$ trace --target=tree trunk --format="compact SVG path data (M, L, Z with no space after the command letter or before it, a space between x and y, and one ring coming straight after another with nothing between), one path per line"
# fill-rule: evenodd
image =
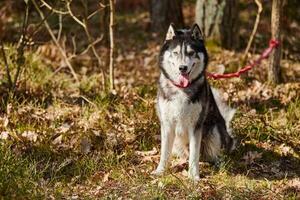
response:
M103 35L103 40L106 47L109 47L110 43L109 33L109 29L110 11L109 0L101 0L100 3L105 7L99 12L100 14L100 27L99 25L100 30Z
M113 92L115 86L114 85L114 11L115 13L114 6L114 0L109 0L110 10L110 21L109 26L110 44L110 55L109 70L110 88L111 92Z
M282 12L283 0L273 0L272 3L272 10L271 25L272 37L273 39L277 39L279 41L280 45L277 49L274 49L270 57L270 63L268 73L268 81L271 83L276 84L281 82L281 72L280 68L281 52L281 43L282 45L281 38L281 16Z
M206 37L220 41L222 46L227 49L233 49L238 47L238 36L237 31L238 9L238 0L197 0L196 7L196 18L195 20L203 31Z
M160 33L164 33L167 29L169 27L170 23L174 23L176 27L182 27L184 23L183 21L182 6L182 0L151 0L150 12L151 18L151 27L154 32Z

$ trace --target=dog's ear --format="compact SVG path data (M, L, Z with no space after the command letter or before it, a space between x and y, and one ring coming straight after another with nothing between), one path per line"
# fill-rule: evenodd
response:
M204 40L204 35L202 31L196 22L192 27L191 30L191 34L194 39L199 40Z
M165 40L172 40L175 36L176 35L175 31L175 27L173 23L171 23L168 29Z

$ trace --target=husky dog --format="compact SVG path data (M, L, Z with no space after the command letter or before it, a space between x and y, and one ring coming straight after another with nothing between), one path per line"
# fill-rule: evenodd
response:
M191 29L182 29L176 30L173 24L170 24L165 41L161 49L159 57L159 62L161 73L159 80L159 87L157 99L157 110L161 125L161 155L159 165L153 173L160 176L165 170L172 151L176 155L182 158L189 156L189 168L188 173L190 178L194 180L199 180L199 158L208 161L216 161L223 149L229 153L234 147L234 141L230 134L230 129L229 124L234 114L235 110L228 107L221 101L218 92L209 86L205 73L208 61L208 55L204 43L203 35L198 25L194 24Z

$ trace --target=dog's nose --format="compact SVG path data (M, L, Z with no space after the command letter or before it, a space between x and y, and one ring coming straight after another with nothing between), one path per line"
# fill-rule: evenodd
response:
M181 65L180 64L179 69L181 73L185 73L186 72L188 67L185 65Z

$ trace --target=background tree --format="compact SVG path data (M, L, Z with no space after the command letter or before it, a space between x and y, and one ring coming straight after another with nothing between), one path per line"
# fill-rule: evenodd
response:
M172 22L178 27L182 27L184 23L183 19L182 6L182 0L151 0L150 4L151 26L152 30L155 32L160 33L166 30L171 22Z
M280 44L282 43L281 40L281 17L283 2L283 0L273 0L272 3L272 11L271 24L272 38L279 40ZM268 78L269 82L274 83L279 83L281 80L280 59L281 61L281 45L276 49L274 50L270 57L270 63L268 73Z
M238 45L237 22L238 16L237 18L238 12L238 0L197 0L196 7L196 13L195 20L199 25L202 29L207 37L215 39L221 42L221 44L224 48L231 49L235 49Z
M106 47L109 47L109 30L110 12L109 0L101 0L100 3L100 4L102 7L102 12L99 12L100 20L99 29L100 27L100 32L103 33L103 37L104 43Z

